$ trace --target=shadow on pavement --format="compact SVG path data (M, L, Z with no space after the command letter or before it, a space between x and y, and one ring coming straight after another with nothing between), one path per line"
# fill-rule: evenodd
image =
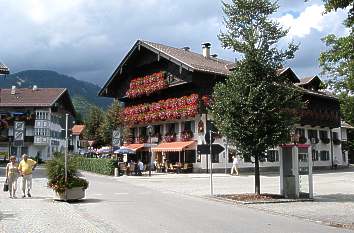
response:
M1 213L0 211L0 223L2 220L9 219L15 219L15 214Z
M104 201L100 199L91 198L87 198L89 199L84 199L72 201L70 201L67 203L74 204L84 204L95 203L99 203Z
M348 202L353 203L354 201L354 194L344 194L339 193L335 194L321 195L315 197L316 201L323 202L340 202L344 203Z

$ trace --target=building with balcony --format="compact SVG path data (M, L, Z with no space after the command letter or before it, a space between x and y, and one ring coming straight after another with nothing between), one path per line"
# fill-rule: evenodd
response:
M0 115L1 119L0 132L0 151L20 158L22 154L26 153L34 157L38 157L44 160L49 159L56 151L63 152L65 149L65 114L69 113L69 125L73 120L75 113L73 105L67 89L61 88L38 88L35 86L32 88L17 88L13 85L12 89L1 89L0 98Z
M193 163L193 171L202 171L208 169L208 156L197 150L198 146L206 143L205 136L212 124L206 110L215 83L222 81L231 73L234 66L233 62L220 59L215 55L211 55L209 43L202 44L202 54L190 51L189 47L177 48L151 42L138 40L123 59L99 93L100 96L111 97L121 101L124 105L124 114L125 122L130 126L130 137L126 138L125 145L135 151L147 163L150 148L152 152L152 157L160 163L166 159L170 162ZM341 141L346 129L341 127L339 103L337 98L328 93L320 91L321 80L317 76L301 79L288 67L278 71L278 75L286 76L303 91L303 99L306 103L307 108L300 113L300 120L296 126L297 132L300 136L301 143L312 143L315 166L331 166L335 158L341 164L345 165L347 161L346 155L342 153ZM216 143L228 148L225 152L212 154L213 168L223 170L232 166L232 156L238 152L232 145L227 145L226 138L221 137L216 139ZM261 164L264 168L278 166L279 158L277 147L268 151ZM246 158L242 156L241 167L253 167L252 158ZM152 125L153 129L150 136L147 130L147 125ZM308 155L304 154L300 159L305 160Z

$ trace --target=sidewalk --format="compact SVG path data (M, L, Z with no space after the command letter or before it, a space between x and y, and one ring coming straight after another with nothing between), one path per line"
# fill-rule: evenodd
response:
M33 181L33 185L32 198L21 198L21 190L17 190L18 199L10 199L8 192L0 191L0 232L13 233L40 233L85 232L96 233L94 232L104 233L90 222L86 220L71 207L69 203L53 201L53 195L52 190L46 187L47 179L43 178L35 178ZM2 189L5 178L4 177L0 177L0 183ZM18 184L20 188L20 178Z
M309 202L280 203L272 204L262 204L248 205L247 207L257 209L275 214L290 216L296 217L322 223L327 225L340 226L354 230L354 171L352 167L347 169L339 169L336 171L322 171L314 173L314 192L315 202ZM150 177L146 176L142 177L131 176L115 177L121 182L127 182L136 185L165 192L168 191L188 195L203 197L209 197L210 191L210 185L209 174L165 174L161 175L154 175ZM241 176L233 176L218 173L213 175L214 194L253 193L254 187L254 175L250 173L241 173ZM280 188L279 179L279 175L275 173L267 173L261 176L261 192L278 194ZM305 187L306 183L301 183Z

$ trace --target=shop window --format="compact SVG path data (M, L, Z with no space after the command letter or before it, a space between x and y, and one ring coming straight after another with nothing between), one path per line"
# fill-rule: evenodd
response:
M320 157L321 161L328 161L329 159L329 151L320 151Z
M196 159L196 150L186 150L185 153L185 163L195 163Z
M212 163L219 163L219 154L218 153L214 153L213 151L212 156Z

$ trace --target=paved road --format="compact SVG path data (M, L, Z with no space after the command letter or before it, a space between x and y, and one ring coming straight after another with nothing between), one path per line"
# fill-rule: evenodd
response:
M170 191L164 191L133 185L126 181L111 177L98 176L86 173L84 175L90 180L90 186L87 192L87 198L85 201L76 203L72 205L79 213L98 227L106 232L123 232L127 233L156 232L179 232L208 233L253 232L257 233L264 232L288 232L292 233L303 232L353 232L338 228L330 227L292 217L288 217L269 214L263 211L248 208L196 197ZM140 179L148 179L145 176Z

